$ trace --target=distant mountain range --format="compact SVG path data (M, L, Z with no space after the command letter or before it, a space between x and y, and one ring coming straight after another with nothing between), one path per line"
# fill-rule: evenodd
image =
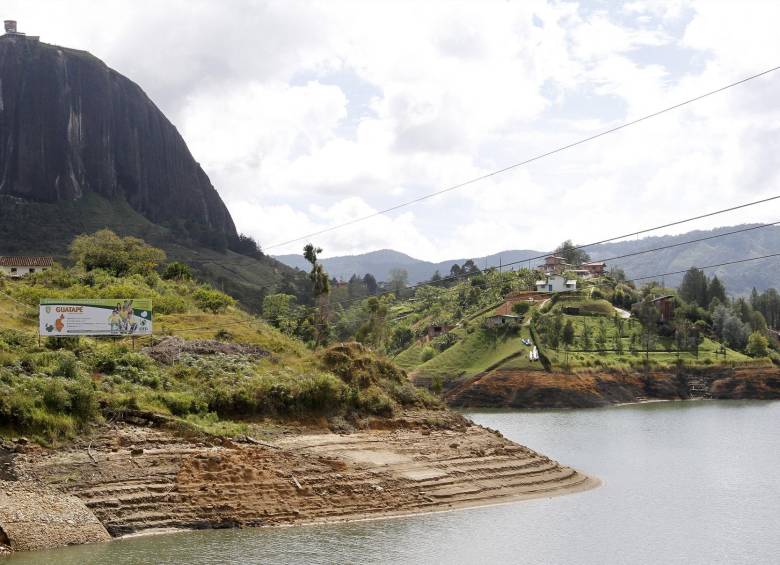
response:
M587 248L592 260L607 260L608 268L615 267L623 269L629 278L641 277L684 270L692 266L704 266L780 252L780 227L768 227L634 256L610 260L614 257L681 243L746 228L751 225L741 225L705 231L692 231L681 235L648 237L637 240L603 244ZM322 259L328 274L347 281L353 274L361 275L371 272L379 281L388 280L390 271L396 268L407 270L411 284L428 280L437 270L445 277L455 263L461 265L468 259L454 259L437 263L419 260L394 250L380 250L358 255L334 257ZM716 274L725 284L729 293L735 295L746 295L755 287L760 291L770 287L780 287L780 257L776 257L706 270L709 276ZM484 257L472 258L479 267L504 265L514 269L529 266L533 267L541 263L542 259L531 259L545 254L535 250L508 250ZM306 270L308 265L301 255L280 255L275 258L288 266ZM659 277L667 286L678 286L683 275Z

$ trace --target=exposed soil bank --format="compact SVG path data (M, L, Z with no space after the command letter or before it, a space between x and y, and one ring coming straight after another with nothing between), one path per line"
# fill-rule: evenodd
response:
M445 393L446 400L451 406L466 407L557 408L583 408L653 399L685 399L699 397L708 397L722 399L780 399L780 369L770 367L740 369L720 368L685 370L678 372L653 371L648 374L608 372L592 373L572 373L532 371L497 370L457 384Z
M381 428L346 434L324 432L292 434L261 442L246 437L245 442L187 440L163 430L123 424L102 428L89 438L67 448L51 450L29 445L12 456L12 471L17 480L4 483L5 490L13 493L36 484L40 492L61 491L85 507L112 536L171 528L213 528L297 524L369 519L554 495L592 488L599 482L453 414L437 413L436 419L409 417L383 422ZM23 540L40 534L33 523L28 530L15 533L13 543L22 548ZM39 516L48 516L54 507L52 501L40 503ZM11 509L1 507L9 499L0 497L0 528ZM78 542L54 538L50 546ZM57 528L52 521L46 528Z

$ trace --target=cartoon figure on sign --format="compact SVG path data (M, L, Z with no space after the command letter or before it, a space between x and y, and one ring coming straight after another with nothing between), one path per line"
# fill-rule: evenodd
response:
M119 333L121 325L120 308L119 303L116 308L113 309L109 317L110 332L114 333Z
M54 324L58 332L62 332L64 328L64 314L61 314L59 318L55 320L55 324Z

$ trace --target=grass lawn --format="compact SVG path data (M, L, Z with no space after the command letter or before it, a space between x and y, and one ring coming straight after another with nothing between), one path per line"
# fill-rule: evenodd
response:
M644 364L645 354L639 345L636 353L630 352L630 335L639 329L639 322L633 319L616 322L615 317L601 316L565 316L565 321L572 320L576 337L568 357L568 365L572 368L599 367L626 369ZM676 352L673 339L656 337L654 349L649 355L650 361L660 366L671 367L679 360L690 366L727 365L734 363L743 364L756 361L743 354L727 348L725 355L719 354L720 344L705 338L699 347L698 355L690 352ZM590 351L575 351L583 348L581 337L586 326L591 329L591 349L596 349L596 340L602 320L606 328L607 341L606 346L607 351L602 352ZM556 351L548 347L543 347L543 351L555 367L564 367L566 363L566 354L562 347ZM614 340L618 333L618 323L623 323L622 353L617 352Z

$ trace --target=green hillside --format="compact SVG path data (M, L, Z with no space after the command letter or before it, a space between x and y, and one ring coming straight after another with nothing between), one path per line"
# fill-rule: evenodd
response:
M170 259L185 262L193 267L199 277L239 299L245 307L253 311L259 311L264 295L283 290L305 300L308 296L308 281L303 273L286 266L267 256L256 257L239 254L224 248L224 242L202 241L183 235L184 231L152 223L122 200L109 200L92 193L86 193L80 200L53 204L29 202L0 195L0 255L52 255L61 262L67 262L68 246L75 235L108 228L123 236L132 235L164 249Z
M581 291L553 294L531 293L517 295L528 288L534 274L524 271L501 273L490 271L443 288L423 287L407 299L399 301L392 307L397 321L391 324L390 335L404 327L411 329L415 339L395 355L394 360L422 384L453 383L493 369L569 371L669 369L680 366L698 367L715 366L764 366L780 360L775 350L777 343L760 315L741 299L723 306L714 301L710 309L687 303L678 296L676 290L648 285L642 288L607 277L579 281ZM489 328L485 321L494 313L507 314L518 308L524 310L522 323L516 328ZM657 296L669 296L674 305L675 319L660 321L657 307L650 300ZM454 327L443 335L430 339L426 333L428 326L447 322ZM535 345L541 359L533 362L528 356ZM723 316L729 317L732 330L723 327ZM762 338L767 347L759 346Z
M168 272L161 266L134 264L127 273L113 272L111 267L86 269L82 263L70 268L57 267L19 280L0 279L0 436L26 434L45 444L75 436L91 424L107 419L116 420L135 413L151 414L177 429L232 435L240 432L262 434L265 421L296 422L313 418L337 419L345 425L369 417L385 417L408 407L438 407L438 401L414 387L395 366L357 343L343 343L315 352L240 308L232 298L196 279L160 277ZM119 337L89 338L83 337L37 338L38 301L43 298L147 298L153 301L155 336L132 339Z

